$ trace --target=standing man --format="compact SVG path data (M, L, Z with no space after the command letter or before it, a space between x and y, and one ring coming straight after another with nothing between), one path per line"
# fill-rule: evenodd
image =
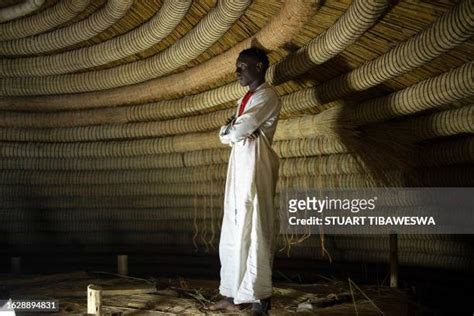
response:
M219 136L222 143L232 146L228 167L224 205L224 214L219 249L221 265L221 281L219 290L224 299L211 306L210 310L238 310L237 304L252 303L252 314L257 315L265 315L270 307L270 297L272 293L272 273L274 242L274 223L275 219L274 198L279 166L279 158L271 147L281 107L281 103L277 94L269 84L265 82L265 73L269 66L268 58L263 50L256 48L249 48L241 52L236 63L236 71L237 79L242 86L248 86L249 90L238 102L236 113L221 128Z

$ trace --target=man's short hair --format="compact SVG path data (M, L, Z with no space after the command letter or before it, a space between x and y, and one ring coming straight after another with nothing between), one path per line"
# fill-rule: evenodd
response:
M251 47L240 52L239 57L251 57L255 58L259 61L257 62L262 62L263 66L263 71L265 72L269 67L269 60L265 51L262 49L255 47Z

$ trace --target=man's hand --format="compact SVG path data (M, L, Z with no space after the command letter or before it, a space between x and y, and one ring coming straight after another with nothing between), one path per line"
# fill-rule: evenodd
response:
M233 115L226 120L225 125L227 125L231 123L235 118L235 114Z
M253 140L257 138L260 134L260 130L258 129L256 129L252 134L247 137L248 139Z

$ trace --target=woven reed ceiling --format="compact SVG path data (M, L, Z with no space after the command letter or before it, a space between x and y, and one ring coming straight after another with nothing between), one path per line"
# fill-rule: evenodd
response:
M48 247L74 240L98 249L114 250L124 246L111 240L127 231L131 235L127 247L132 247L141 241L155 239L158 247L174 242L186 247L208 247L216 243L224 186L228 149L218 142L217 129L234 110L235 101L246 91L235 82L234 65L239 51L253 44L267 49L272 67L267 74L267 80L274 84L283 101L283 108L274 146L282 159L279 187L328 185L346 187L385 185L412 186L472 186L474 151L473 95L474 1L385 1L381 0L325 1L291 0L284 1L186 0L48 0L30 12L0 24L0 152L2 211L11 225L1 229L9 235L9 245L28 253L32 240L42 240ZM407 241L400 260L413 264L466 268L473 260L466 247L449 248L446 240L438 240L444 246L446 261L438 260L438 250L421 253ZM362 240L356 246L341 237L339 249L349 249L340 260L384 260L386 246ZM32 1L5 0L0 3L0 18L10 8ZM48 229L31 230L25 219L49 223ZM200 242L195 239L196 215L205 231ZM318 257L320 253L303 248L301 256ZM310 239L308 249L320 247L318 241ZM59 242L51 232L60 232L63 236ZM107 230L110 243L99 234ZM116 223L102 226L96 220ZM81 240L81 232L92 233Z

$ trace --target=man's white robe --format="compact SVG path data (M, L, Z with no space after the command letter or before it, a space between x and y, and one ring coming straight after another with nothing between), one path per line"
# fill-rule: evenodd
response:
M272 87L267 83L263 83L255 91L248 101L243 113L228 125L222 127L220 131L220 138L222 143L232 145L232 150L229 159L224 204L224 213L219 248L219 252L221 264L221 272L220 295L234 298L234 304L258 302L262 299L272 296L272 273L274 242L274 223L275 219L274 198L279 166L279 158L271 147L281 107L281 103L278 96ZM246 138L259 128L260 133L254 141ZM237 102L236 117L242 99Z

